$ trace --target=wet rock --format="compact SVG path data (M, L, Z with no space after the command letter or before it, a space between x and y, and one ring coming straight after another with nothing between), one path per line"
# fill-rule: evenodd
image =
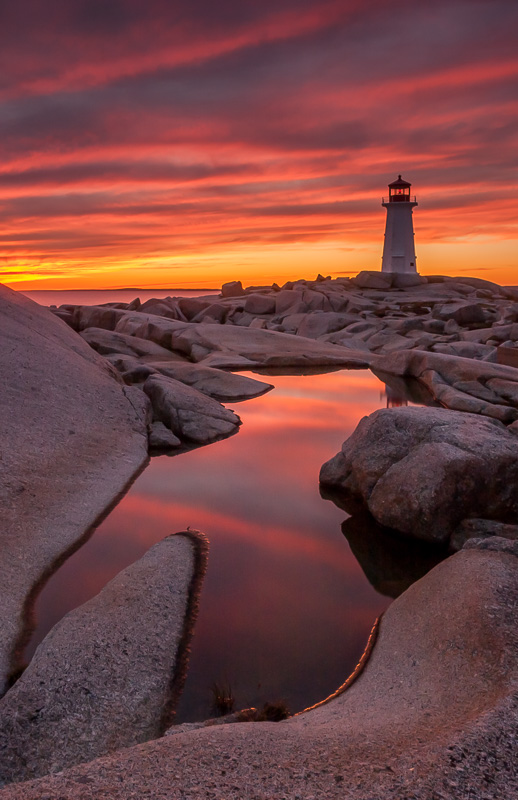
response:
M0 705L0 780L5 782L28 780L160 736L171 723L186 669L186 650L194 621L197 596L205 566L205 543L193 532L170 536L150 549L141 559L120 573L93 599L66 615L52 630L38 648L31 663Z
M12 290L0 286L0 362L3 376L9 376L0 393L0 435L2 443L2 470L0 488L2 600L0 604L0 693L4 692L10 673L18 670L18 660L26 635L35 587L40 586L86 535L147 461L147 418L149 402L139 390L124 386L114 369L71 329L47 310Z
M407 408L381 409L361 421L352 436L343 444L341 452L323 466L320 475L321 484L340 492L345 508L348 501L364 504L379 523L409 536L432 542L447 543L451 534L464 518L481 516L511 523L518 511L518 493L515 489L515 482L518 478L518 461L513 436L497 421L466 413L451 412L443 409Z
M177 381L161 375L152 375L146 380L143 389L152 402L154 419L163 422L180 440L199 444L207 444L237 432L240 422L239 417L212 399L193 388Z

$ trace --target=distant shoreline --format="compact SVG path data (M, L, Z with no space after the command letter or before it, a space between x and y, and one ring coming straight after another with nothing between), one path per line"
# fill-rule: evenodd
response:
M173 287L171 288L167 287L163 288L157 287L148 288L142 287L116 287L114 288L99 288L93 289L89 288L73 289L18 289L15 291L29 292L33 293L40 292L78 292L82 291L87 292L101 292L124 291L149 292L155 291L160 292L171 291L169 292L180 291L194 291L198 292L209 291L220 291L220 287L199 287L189 288ZM14 289L15 287L11 286L10 288Z

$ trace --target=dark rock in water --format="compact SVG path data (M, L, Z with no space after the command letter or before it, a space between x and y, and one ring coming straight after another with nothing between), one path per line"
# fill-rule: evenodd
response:
M342 531L367 578L376 591L389 597L396 598L439 563L448 555L445 549L436 545L402 536L393 530L382 526L369 514L365 512L352 515L342 523Z
M342 493L344 508L350 500L364 504L379 523L411 536L431 542L447 543L451 534L464 518L483 516L505 522L514 522L518 514L518 456L513 435L498 421L470 414L437 409L408 407L380 410L363 419L335 457L322 466L320 477L321 483Z
M0 782L28 780L160 736L170 725L185 675L187 650L206 561L206 542L197 532L186 532L168 537L151 548L143 557L116 576L96 597L68 614L51 631L38 648L31 663L0 705Z

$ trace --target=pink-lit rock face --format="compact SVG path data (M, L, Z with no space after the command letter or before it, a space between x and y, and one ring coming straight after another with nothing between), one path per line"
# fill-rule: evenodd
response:
M0 439L2 443L2 478L0 491L2 598L0 606L0 689L4 691L9 673L19 667L20 650L33 593L63 559L73 550L147 461L147 400L141 392L122 384L114 370L70 329L47 310L7 288L0 286L0 359L3 382L0 394Z

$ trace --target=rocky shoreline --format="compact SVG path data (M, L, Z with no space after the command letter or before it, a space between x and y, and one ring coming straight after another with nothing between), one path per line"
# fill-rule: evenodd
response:
M28 669L0 701L0 798L212 798L444 798L507 798L518 792L516 627L517 575L518 289L471 278L368 273L349 279L297 281L282 286L243 288L239 282L224 285L220 297L174 298L93 307L65 305L51 313L9 290L0 287L1 360L8 378L2 400L4 470L0 495L6 556L1 653L5 688L18 670L17 654L27 630L28 609L40 585L87 535L153 453L180 453L238 432L240 417L221 403L242 401L271 390L271 384L238 373L369 368L397 392L417 392L432 408L390 408L367 417L321 473L321 482L361 531L372 514L378 536L411 537L437 543L454 553L408 588L395 576L398 597L382 618L377 639L356 681L329 702L282 722L241 722L162 735L172 718L171 686L182 672L205 562L197 534L167 538L107 586L96 599L68 615L45 639ZM144 615L140 620L131 609L137 598ZM170 607L165 599L170 590L176 599ZM164 660L153 657L165 646Z

